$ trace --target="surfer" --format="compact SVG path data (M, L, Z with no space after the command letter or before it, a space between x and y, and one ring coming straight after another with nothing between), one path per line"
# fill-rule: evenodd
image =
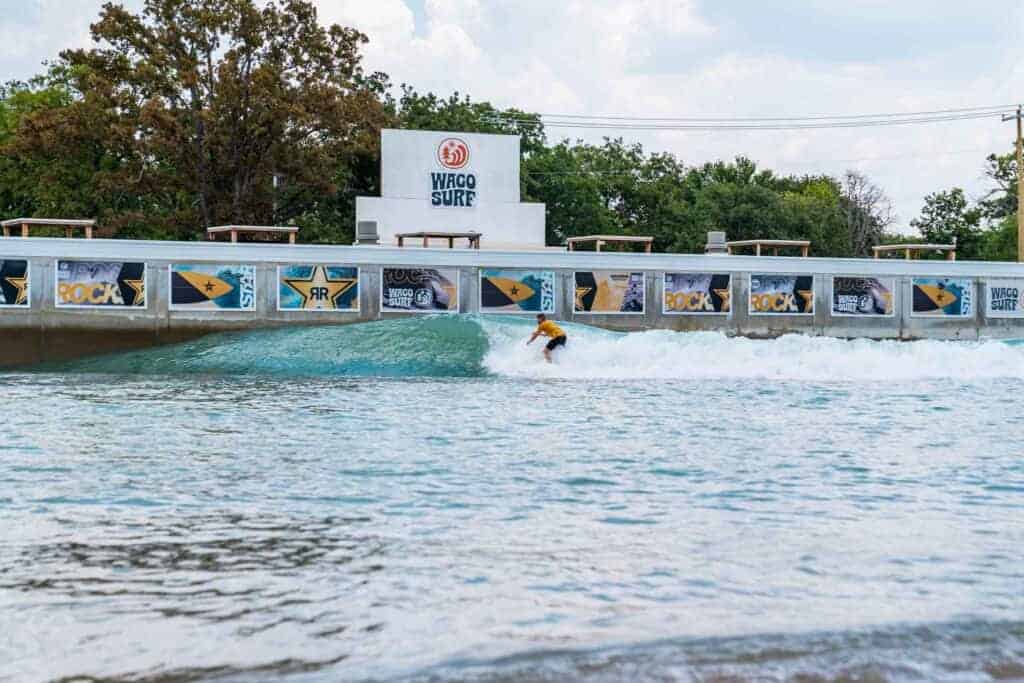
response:
M559 346L565 346L567 341L566 333L556 324L552 321L547 320L544 314L537 314L538 326L527 343L527 345L531 344L537 337L542 335L550 338L543 351L545 359L548 363L552 362L551 352Z

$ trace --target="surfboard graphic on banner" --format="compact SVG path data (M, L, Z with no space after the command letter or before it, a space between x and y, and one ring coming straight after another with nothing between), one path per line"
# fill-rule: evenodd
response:
M813 276L795 275L752 274L750 280L749 313L756 315L812 315L814 310Z
M711 314L728 315L731 311L731 276L727 274L701 273L665 273L663 277L663 314Z
M480 274L480 312L501 313L541 313L552 314L555 310L555 271L509 270L481 269Z
M832 278L832 316L893 316L895 311L894 302L895 280L891 278L859 277L841 277L837 276Z
M986 282L987 292L986 317L993 318L1019 318L1024 317L1024 279L993 279Z
M574 312L579 313L624 314L644 314L645 296L645 278L643 272L603 271L578 271L574 273Z
M964 318L974 316L974 300L973 281L965 278L912 278L912 317L957 317Z
M381 280L381 312L441 313L450 312L458 312L458 288L459 272L457 268L432 269L428 268L383 268Z
M255 265L172 264L170 268L170 310L196 310L219 311L229 310L252 311L255 307Z
M9 308L28 308L30 304L29 293L29 269L27 260L8 260L0 259L0 307Z
M338 311L359 312L359 277L358 268L350 266L324 265L290 265L278 267L278 309L282 311L291 310L314 311Z
M56 267L55 306L63 308L128 307L146 307L146 264L139 262L109 262L58 260Z

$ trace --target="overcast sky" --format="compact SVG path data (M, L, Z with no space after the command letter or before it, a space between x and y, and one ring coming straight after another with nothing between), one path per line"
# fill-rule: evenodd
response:
M899 112L1001 104L1024 101L1024 3L935 0L772 0L514 0L318 0L322 21L354 25L371 37L365 52L365 68L387 72L394 81L445 94L456 90L496 104L545 113L656 116L781 116ZM902 224L917 215L924 194L959 184L975 197L984 191L983 165L986 153L1011 149L1013 124L983 120L876 129L781 132L621 132L627 140L639 140L651 151L671 151L690 164L745 154L781 173L841 173L848 168L860 169L882 185L895 203ZM89 44L88 27L102 4L99 0L0 0L0 73L4 79L28 77L63 47ZM549 139L565 136L597 140L608 131L549 130Z

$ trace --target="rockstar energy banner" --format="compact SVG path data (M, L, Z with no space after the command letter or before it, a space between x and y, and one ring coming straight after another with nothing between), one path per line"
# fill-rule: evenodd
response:
M644 313L645 280L643 272L590 271L574 273L575 295L574 312L579 313Z
M146 307L145 289L146 279L146 268L145 263L68 261L58 260L56 271L56 286L55 303L57 307Z
M483 269L480 274L480 312L521 313L555 313L555 275L553 271L495 270Z
M749 314L787 315L812 315L814 307L813 276L803 276L752 274L750 280Z
M331 311L342 311L357 312L359 308L359 273L356 267L325 265L290 265L278 267L278 310Z
M912 316L917 317L970 317L974 315L973 282L969 279L939 278L912 278L913 301Z
M170 309L175 310L237 310L250 311L255 309L255 265L211 265L173 264L170 268Z
M458 270L454 268L442 269L410 268L383 268L381 284L381 312L414 312L425 313L458 312Z
M993 318L1019 318L1024 317L1024 280L1018 279L994 279L987 282L987 298L986 317Z
M731 310L731 276L727 274L697 273L665 273L663 281L663 314L729 314Z
M28 262L24 260L0 260L0 307L29 307L29 277Z
M883 279L868 277L834 277L832 283L832 316L894 316L894 296L895 282L893 278Z

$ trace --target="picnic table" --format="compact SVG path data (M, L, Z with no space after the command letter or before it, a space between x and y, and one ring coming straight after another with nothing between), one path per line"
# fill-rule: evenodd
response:
M405 239L422 239L422 247L428 248L430 239L447 239L449 248L454 248L454 241L457 239L467 239L469 243L469 247L473 249L480 249L481 233L475 232L452 232L430 231L423 231L419 232L396 233L398 247L404 247L404 243Z
M734 249L754 246L756 256L762 256L762 247L772 249L772 256L779 256L779 248L786 248L791 247L800 249L802 258L808 256L811 241L807 240L763 239L754 239L750 240L742 240L725 242L728 254L733 254Z
M575 251L577 245L582 244L595 243L595 251L601 251L603 246L609 244L622 244L639 243L644 244L646 254L652 252L653 237L647 236L607 235L588 235L586 236L571 237L566 240L568 251Z
M917 243L909 243L907 244L899 244L881 245L872 247L874 254L874 258L879 259L883 254L903 252L905 259L909 260L920 256L920 253L926 251L945 252L945 259L951 261L956 261L956 244L939 244Z
M20 228L20 236L24 238L29 237L30 227L64 227L66 238L73 238L73 231L77 228L84 228L85 239L92 239L95 220L69 219L27 218L15 218L0 222L5 238L11 237L12 229Z
M238 242L238 235L287 235L289 244L295 244L297 234L300 229L296 226L256 226L234 225L226 225L222 226L215 226L207 228L208 239L212 241L216 240L218 235L223 234L229 234L231 243Z

